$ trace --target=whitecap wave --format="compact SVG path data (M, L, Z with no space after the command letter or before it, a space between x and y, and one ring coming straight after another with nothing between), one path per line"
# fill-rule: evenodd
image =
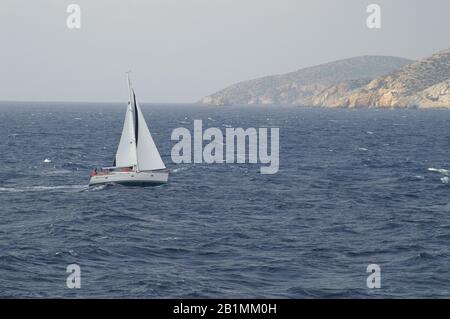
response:
M172 170L172 173L177 173L188 169L191 167L185 166L183 167L176 168Z
M444 175L449 175L449 173L450 171L446 169L436 168L428 168L428 171L431 171L440 173Z
M88 188L85 190L92 191L100 191L104 189L110 185L112 184L103 184L101 185L97 185L89 187L88 185Z

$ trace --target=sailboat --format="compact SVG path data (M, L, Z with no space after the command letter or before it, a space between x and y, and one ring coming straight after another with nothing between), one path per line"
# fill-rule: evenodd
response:
M111 167L104 167L100 169L95 168L91 173L89 185L95 185L112 183L123 184L148 185L162 184L167 183L169 174L152 137L147 125L140 107L137 101L135 92L132 86L129 72L127 72L127 80L129 92L129 100L126 111L122 133L113 164Z

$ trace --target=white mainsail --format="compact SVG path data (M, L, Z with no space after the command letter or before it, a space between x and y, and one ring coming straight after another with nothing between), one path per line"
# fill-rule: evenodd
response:
M135 93L132 87L128 73L129 101L125 118L124 125L116 157L115 167L123 167L136 166L138 171L144 171L166 169L146 123L139 105L136 99Z
M133 113L131 103L129 103L127 107L122 133L116 155L115 160L114 166L121 167L127 167L136 166L137 164L136 140L135 137L134 126Z

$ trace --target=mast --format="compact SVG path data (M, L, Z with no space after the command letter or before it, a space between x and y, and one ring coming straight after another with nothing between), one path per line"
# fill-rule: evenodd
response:
M127 71L129 72L126 72L129 92L129 97L131 112L133 113L134 135L135 144L136 150L136 170L139 171L139 162L137 159L137 153L139 137L139 120L138 116L137 103L135 94L134 89L133 89L130 75L131 71Z

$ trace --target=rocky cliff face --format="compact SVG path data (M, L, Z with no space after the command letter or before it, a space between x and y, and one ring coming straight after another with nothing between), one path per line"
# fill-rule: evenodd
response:
M257 105L261 104L319 106L331 104L338 104L338 100L353 91L366 85L376 77L390 73L413 62L402 58L382 56L363 56L333 62L300 70L286 74L265 77L239 83L204 98L199 102L203 104L216 105Z
M385 76L378 77L363 87L355 90L342 97L338 97L333 101L329 101L329 106L344 107L450 107L450 92L449 88L450 80L450 49L446 49L435 54L428 58L413 63L404 67L397 71Z
M429 107L450 107L450 79L432 86L412 96L410 100L411 105L415 105L420 106L424 108Z

